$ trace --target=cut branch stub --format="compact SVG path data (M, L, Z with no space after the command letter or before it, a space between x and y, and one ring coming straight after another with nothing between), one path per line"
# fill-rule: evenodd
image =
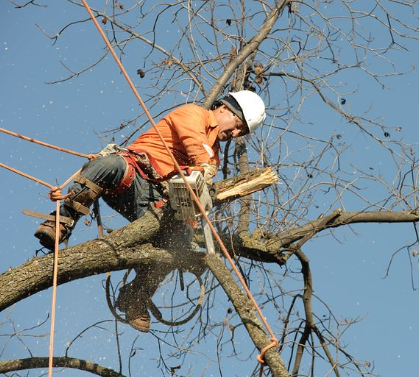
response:
M262 169L254 169L245 174L241 174L232 178L225 180L216 183L217 193L217 200L221 201L245 196L263 189L273 184L278 182L278 178L275 172L269 167Z

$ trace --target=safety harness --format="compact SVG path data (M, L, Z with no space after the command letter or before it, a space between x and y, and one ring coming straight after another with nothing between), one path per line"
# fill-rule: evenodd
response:
M135 174L139 174L144 179L154 184L163 196L165 201L167 201L168 195L168 185L167 181L176 174L176 170L165 175L161 171L156 160L150 155L146 151L140 150L125 149L113 144L114 145L108 145L104 153L99 153L102 155L110 154L114 153L122 157L126 161L127 165L124 175L118 185L110 189L105 190L105 195L118 195L130 188L135 178Z

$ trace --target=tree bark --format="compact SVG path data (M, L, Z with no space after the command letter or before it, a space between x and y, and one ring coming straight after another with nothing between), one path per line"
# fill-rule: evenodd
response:
M262 325L255 313L255 309L248 298L238 286L232 274L227 268L217 254L206 254L206 260L207 264L216 278L219 282L230 299L247 330L256 347L261 351L265 347L271 343L269 338L264 330ZM275 348L271 348L264 354L264 359L274 377L289 377L289 376L282 359Z
M67 357L53 357L53 367L78 369L85 371L104 377L123 377L125 376L113 370L89 361L80 359ZM49 365L49 357L32 357L30 358L0 361L0 373L6 373L14 371L31 369L42 368L47 368Z
M183 250L171 251L155 247L150 243L153 237L159 232L164 211L160 210L153 210L148 212L140 219L120 229L113 231L110 235L65 249L59 252L58 285L68 282L101 273L132 268L139 264L155 263L173 265L175 269L180 263L184 266L199 263L202 258L198 253L187 253ZM49 254L42 257L35 257L27 262L0 275L0 311L25 298L52 286L54 254Z

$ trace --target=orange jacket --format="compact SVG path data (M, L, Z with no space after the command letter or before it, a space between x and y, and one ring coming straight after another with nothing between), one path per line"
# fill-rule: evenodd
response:
M171 112L159 121L156 125L177 161L180 166L197 166L203 163L206 163L219 165L219 143L217 139L218 131L218 127L213 112L194 104L187 104L180 107ZM148 153L158 165L160 170L160 174L164 176L174 171L175 167L171 159L163 145L154 127L136 139L127 149L139 152L144 151Z

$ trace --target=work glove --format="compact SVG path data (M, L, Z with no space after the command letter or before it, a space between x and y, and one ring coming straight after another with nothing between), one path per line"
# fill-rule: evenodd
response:
M213 183L213 178L217 173L218 169L217 165L207 163L204 163L200 164L200 167L204 169L204 174L203 172L204 180L208 186L211 186Z

